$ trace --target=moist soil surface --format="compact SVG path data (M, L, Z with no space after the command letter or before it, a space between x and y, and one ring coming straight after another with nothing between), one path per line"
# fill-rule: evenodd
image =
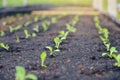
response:
M8 51L1 48L0 51L0 80L15 80L15 67L17 66L21 66L25 67L25 68L28 73L32 73L36 75L39 79L40 80L120 80L120 68L117 68L113 66L114 62L116 62L112 59L106 58L101 56L102 51L103 52L107 50L106 49L102 42L99 38L99 36L93 20L94 16L86 15L80 15L79 19L76 25L74 26L77 28L77 32L73 33L70 33L67 38L60 46L60 51L61 52L53 54L56 56L53 58L49 57L49 51L44 47L47 46L54 46L55 45L53 39L57 36L59 31L62 30L66 30L66 28L65 24L70 22L73 19L74 15L67 15L65 16L60 18L57 23L53 24L50 24L49 29L45 32L44 33L40 27L40 31L35 38L24 39L24 35L25 37L23 30L26 29L30 32L32 33L32 29L37 23L41 28L41 24L43 20L39 20L38 22L33 23L26 27L23 27L23 29L13 32L15 33L11 33L8 31L5 32L7 33L5 37L0 37L0 41L5 43L9 45L11 47ZM99 15L101 24L103 27L107 27L110 32L110 42L111 42L113 46L117 47L117 48L120 53L120 28L108 18L102 15ZM41 52L44 52L42 51L47 51L48 56L45 62L47 66L47 68L42 68L40 64L41 64L40 58L39 57ZM15 34L19 35L20 39L20 44L15 41ZM48 16L47 20L51 20Z

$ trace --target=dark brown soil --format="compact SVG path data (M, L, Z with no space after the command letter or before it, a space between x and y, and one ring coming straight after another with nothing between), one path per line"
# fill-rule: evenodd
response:
M94 25L93 16L86 16L88 15L83 16L81 15L78 22L75 27L77 28L77 32L73 33L71 33L68 37L60 46L60 48L61 52L57 53L56 53L54 58L50 58L49 55L49 51L44 48L49 45L54 46L53 38L57 36L58 32L58 31L66 29L65 24L70 22L73 18L75 16L71 15L66 15L68 16L63 17L55 24L51 24L48 31L44 32L40 30L42 32L37 33L37 37L27 39L23 38L24 36L23 29L20 30L15 32L14 33L9 35L9 32L7 31L8 34L4 37L1 37L0 40L2 42L9 44L10 48L9 52L3 49L0 50L0 80L14 80L15 78L15 66L21 66L25 67L28 72L31 73L36 74L34 75L38 76L39 80L120 80L120 69L113 66L114 61L113 59L105 58L101 57L101 53L105 51L106 51L104 46L99 37L97 30ZM102 15L100 17L101 21L101 25L108 28L110 32L110 40L112 44L112 45L116 46L119 52L120 52L120 28L106 17ZM42 51L47 51L48 55L46 62L47 66L45 69L41 68L40 64L41 62L39 56ZM32 24L27 27L24 27L24 29L28 29L30 33L31 31L32 33L32 28L37 24L41 25L42 20L40 21ZM16 34L20 36L20 43L16 43L15 40L15 36ZM51 20L48 17L47 20Z

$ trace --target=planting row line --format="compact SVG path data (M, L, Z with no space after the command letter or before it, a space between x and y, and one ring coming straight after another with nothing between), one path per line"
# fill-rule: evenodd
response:
M36 34L40 32L40 27L37 23L32 29L33 31L34 32L30 33L29 32L26 28L32 24L36 23L41 20L43 20L42 23L41 21L41 25L43 32L47 31L50 25L53 24L57 23L58 19L59 19L63 16L53 17L52 16L51 20L44 20L44 19L48 16L45 16L41 18L39 17L41 16L34 16L36 17L32 20L34 21L30 20L24 23L24 25L21 25L21 24L14 27L12 27L10 26L9 28L9 34L14 34L15 31L24 30L21 32L24 32L25 38L35 37L38 35ZM0 47L4 49L9 50L9 48L8 44L4 44L3 42L0 42ZM4 37L6 32L7 34L8 32L4 31L1 30L0 32L0 36L3 37ZM19 44L20 40L20 36L16 34L15 35L16 42L18 42Z
M109 57L111 60L112 58L115 59L116 63L115 61L114 66L119 67L120 67L120 54L116 54L118 53L118 49L117 51L116 47L111 46L111 43L109 39L109 30L106 28L102 28L100 24L100 22L98 16L95 16L94 19L95 25L98 31L99 35L99 37L103 43L106 48L106 52L103 52L102 55L104 57Z

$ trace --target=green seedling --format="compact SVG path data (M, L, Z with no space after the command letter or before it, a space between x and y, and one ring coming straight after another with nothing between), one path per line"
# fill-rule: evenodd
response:
M106 47L107 51L109 51L111 43L110 44L109 39L104 38L103 36L99 36L100 38L103 42Z
M5 32L1 30L0 31L0 35L1 37L5 36Z
M109 32L107 28L103 28L102 31L102 33L105 39L108 39L109 37Z
M33 31L38 32L39 32L39 26L37 24L33 29Z
M52 17L51 20L51 21L53 24L57 23L57 18L56 17Z
M60 50L56 49L58 50L52 50L54 49L50 46L46 46L47 50L48 48L50 52L50 56L54 56L55 51L56 52L60 52Z
M14 29L11 25L9 28L9 29L11 33L15 30Z
M116 55L117 54L114 54L114 58L116 61L114 65L114 66L119 67L120 67L120 54Z
M19 44L20 40L18 34L17 36L16 34L16 42L18 42Z
M94 21L100 23L99 20L98 16L95 16L94 19Z
M101 34L102 34L102 29L99 23L97 22L96 21L95 25L98 30L98 33Z
M9 50L9 48L8 44L5 45L4 43L0 43L0 47L5 48L3 49Z
M48 21L44 21L42 24L42 27L44 32L48 30L49 25Z
M23 25L26 27L32 23L32 21L28 21Z
M72 26L76 26L75 25L78 21L79 19L79 15L77 15L73 18L72 22Z
M14 80L29 80L27 79L34 80L38 80L37 76L36 76L32 74L27 74L25 68L21 66L16 66L16 74L15 75L16 79Z
M66 24L66 29L70 32L76 32L76 28L70 25L71 24Z
M31 34L28 33L28 30L24 29L26 30L24 30L25 38L27 38L31 37Z
M113 53L117 53L118 52L116 48L117 47L111 47L110 50L110 55L111 59L113 56L112 55Z
M32 37L36 37L37 36L36 33L32 33L31 35Z
M43 52L42 52L40 56L41 62L41 66L46 68L47 66L46 67L45 62L47 55L45 51Z
M22 25L18 25L15 27L10 26L9 29L11 33L15 31L20 30L22 27Z
M109 53L103 53L102 56L105 57L103 56L108 56L110 58L114 58L115 53L117 52L116 47L111 47Z
M57 48L58 51L59 49L60 43L62 42L60 38L58 37L56 37L54 38L55 48Z
M70 32L66 31L68 32L62 31L59 32L59 38L60 36L61 40L66 40L69 33Z
M38 22L39 18L37 15L34 19L34 22Z

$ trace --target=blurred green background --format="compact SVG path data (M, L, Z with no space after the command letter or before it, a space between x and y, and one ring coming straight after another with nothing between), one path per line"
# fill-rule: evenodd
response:
M60 5L69 4L74 5L87 6L92 6L93 2L93 0L26 0L28 1L28 5L41 4L47 4ZM7 5L8 7L17 6L23 6L23 0L7 0ZM104 12L107 12L107 4L108 6L107 0L103 0L103 8ZM118 18L120 18L120 11L118 11L118 15L117 13ZM2 7L2 0L0 0L0 7ZM117 0L117 3L120 4L120 0Z
M81 0L28 0L28 5L33 4L31 5L36 4L52 4L56 5L67 4L77 5L86 6L92 6L92 1L94 0L83 0L85 1ZM10 6L22 6L23 4L23 0L6 0L8 1L7 5ZM2 6L2 0L0 0L0 6Z

